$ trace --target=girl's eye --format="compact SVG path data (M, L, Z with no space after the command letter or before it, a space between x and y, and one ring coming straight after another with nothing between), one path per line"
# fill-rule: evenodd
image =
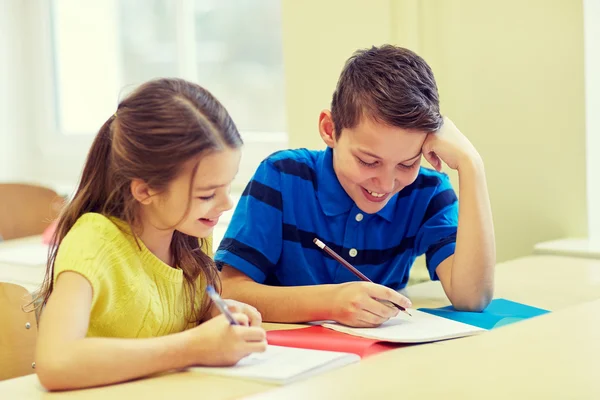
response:
M201 197L197 197L201 200L206 201L213 199L215 196L215 194L214 194L210 196Z
M359 162L361 164L367 167L373 167L377 165L377 162L369 163L368 163L357 157L357 159Z

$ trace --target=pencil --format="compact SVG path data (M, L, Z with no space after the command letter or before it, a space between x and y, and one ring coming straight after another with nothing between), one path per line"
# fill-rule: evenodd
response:
M354 274L359 278L364 281L374 283L370 279L353 266L334 251L317 238L314 238L313 241L319 248L328 254ZM398 309L402 311L411 316L405 308L395 303L388 300L380 300L382 301L390 303Z

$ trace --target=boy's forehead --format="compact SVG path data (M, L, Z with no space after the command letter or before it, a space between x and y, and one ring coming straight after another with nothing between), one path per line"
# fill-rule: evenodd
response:
M393 125L380 121L376 119L363 116L358 123L354 129L363 133L371 134L392 133L397 133L399 132L405 134L411 133L412 134L419 134L426 135L427 132L415 129L405 128Z
M400 156L413 156L419 152L428 133L411 129L405 129L380 123L364 118L355 128L344 130L341 139L346 135L351 146L363 150L383 156L391 153Z

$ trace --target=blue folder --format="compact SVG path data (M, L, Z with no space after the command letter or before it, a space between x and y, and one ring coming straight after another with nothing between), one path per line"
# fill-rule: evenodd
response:
M486 329L492 329L544 314L549 313L550 311L500 298L492 300L486 309L481 312L469 312L457 311L451 306L433 309L429 308L419 308L420 311Z

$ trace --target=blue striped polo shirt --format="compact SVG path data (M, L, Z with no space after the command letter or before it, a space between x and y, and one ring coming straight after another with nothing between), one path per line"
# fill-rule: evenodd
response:
M242 272L257 282L271 285L292 286L341 283L359 279L315 245L312 240L317 237L373 281L397 290L407 286L410 269L416 257L424 254L431 279L438 279L434 269L445 259L454 253L458 220L458 201L447 175L421 167L416 180L391 198L383 209L372 215L361 211L343 189L334 172L332 160L332 149L313 151L305 149L287 150L273 154L261 163L245 190L234 212L231 222L215 255L217 265L227 264Z

